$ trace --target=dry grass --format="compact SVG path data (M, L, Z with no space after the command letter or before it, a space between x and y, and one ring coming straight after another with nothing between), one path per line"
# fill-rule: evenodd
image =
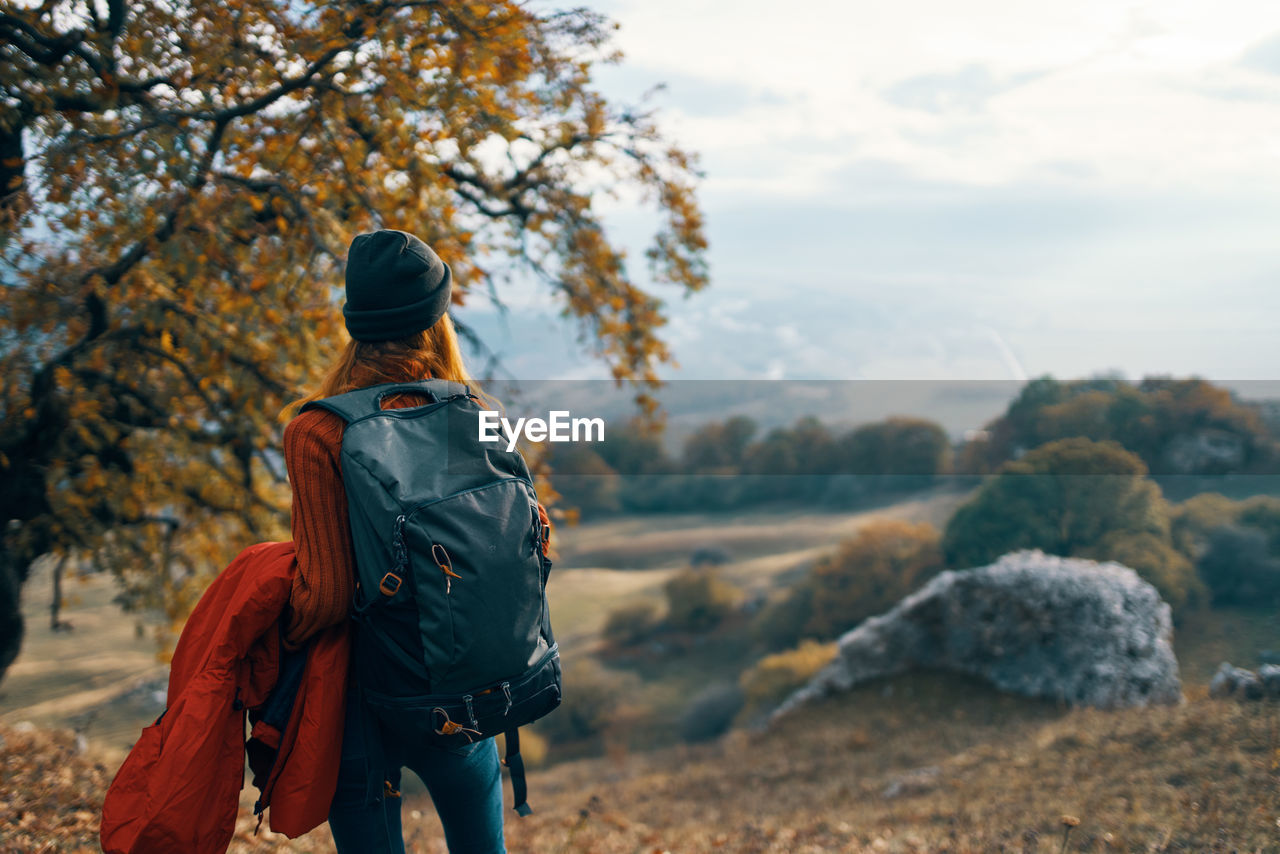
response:
M940 528L969 494L952 486L943 486L886 506L859 511L817 512L810 508L771 510L750 509L726 515L698 513L628 516L560 528L559 564L562 568L599 567L618 569L675 568L685 566L694 549L709 544L723 546L735 561L824 549L854 534L870 518L887 518L927 522Z
M635 852L1062 852L1065 816L1079 817L1065 848L1072 852L1280 851L1280 704L1211 701L1200 691L1182 706L1117 711L1073 710L1001 695L968 680L942 674L921 674L872 685L798 713L766 733L738 731L716 743L568 763L530 776L533 817L507 821L510 851L627 854ZM3 729L5 773L0 802L16 803L24 784L11 771L14 754L60 772L44 780L44 797L33 808L27 799L0 827L0 851L76 851L92 834L86 815L94 810L106 777L91 760L77 756L70 735L21 736ZM247 792L233 852L332 851L325 828L293 842L266 832L253 838ZM406 796L404 824L410 852L444 852L437 822L426 796ZM58 829L60 845L43 848L31 828Z
M1002 695L968 679L923 673L867 686L791 717L767 733L739 731L711 744L676 746L673 725L688 699L709 681L733 679L749 662L741 631L667 641L668 651L613 663L642 676L645 686L626 703L653 712L625 737L608 739L609 756L565 762L530 774L533 817L507 821L510 851L651 854L655 852L1060 852L1065 851L1280 851L1280 705L1209 701L1202 686L1222 658L1250 667L1261 649L1280 649L1280 617L1266 612L1218 611L1191 615L1177 630L1176 642L1190 701L1181 707L1118 711L1072 710ZM150 640L134 636L132 620L112 607L106 578L75 588L82 601L67 614L78 628L68 635L47 630L47 582L37 577L25 592L30 636L22 657L0 689L1 760L0 852L96 850L96 809L122 750L155 713L117 700L102 704L157 668ZM870 514L628 519L563 530L564 549L581 539L580 557L628 547L637 555L626 567L659 566L646 572L597 568L554 571L550 593L556 628L569 656L587 656L610 609L627 602L661 599L662 584L696 547L711 542L727 547L735 560L722 571L738 584L766 589L863 524ZM254 837L251 788L246 789L232 852L332 852L325 827L293 842L264 830ZM445 851L429 798L406 791L404 824L410 852ZM887 515L916 519L945 516L954 497L942 494L895 506ZM90 736L88 753L72 734L42 729L76 726ZM30 719L43 728L23 734L3 725ZM1063 815L1079 817L1078 827L1063 826ZM641 753L639 744L667 744Z
M1280 655L1280 613L1270 609L1221 608L1187 613L1175 628L1174 645L1182 678L1188 684L1207 684L1222 661L1229 661L1237 666L1253 669L1259 664L1258 655L1265 650Z
M1277 761L1277 707L1196 699L1181 707L1123 711L1065 710L996 694L983 687L953 677L917 676L867 688L796 715L765 735L739 732L712 746L669 750L615 762L581 762L538 775L532 789L542 812L510 828L512 851L625 852L663 850L686 852L917 851L1060 851L1063 814L1080 818L1068 842L1071 851L1280 851Z
M168 670L158 659L156 643L148 633L137 633L138 618L123 613L112 601L118 591L114 579L104 574L69 580L63 585L69 600L62 616L74 627L69 631L51 631L48 610L52 588L48 566L39 568L23 589L23 611L26 618L26 635L21 653L0 684L0 723L13 724L29 720L43 727L66 727L84 731L99 745L114 747L116 762L124 756L120 749L133 742L141 728L160 711L140 698L127 696L140 681L162 679Z

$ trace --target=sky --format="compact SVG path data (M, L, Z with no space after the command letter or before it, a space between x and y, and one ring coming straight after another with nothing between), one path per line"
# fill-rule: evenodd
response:
M609 0L587 4L615 19L623 63L597 71L599 87L617 103L633 102L658 83L666 86L654 99L665 133L701 157L712 283L691 297L659 288L671 320L663 332L680 364L662 372L675 379L840 379L1017 380L1049 373L1064 380L1108 371L1135 379L1148 374L1192 375L1220 381L1273 380L1280 370L1280 4L1256 2L1033 2L1005 0L923 0L804 3ZM504 319L474 308L462 316L486 336L517 378L604 377L556 315L558 308L545 294L533 296ZM639 258L654 223L652 214L626 198L606 203L612 232Z

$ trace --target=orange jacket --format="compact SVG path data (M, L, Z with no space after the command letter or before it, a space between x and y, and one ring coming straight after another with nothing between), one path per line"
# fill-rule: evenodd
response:
M239 554L204 593L182 632L172 660L166 710L156 722L145 729L117 773L104 799L100 836L105 854L176 852L223 854L233 836L244 775L246 711L263 705L279 675L282 626L297 564L292 541L252 545ZM251 735L279 751L262 788L261 807L270 806L270 829L295 838L326 821L338 774L349 655L348 627L344 622L317 635L312 642L285 731L276 733L259 721Z

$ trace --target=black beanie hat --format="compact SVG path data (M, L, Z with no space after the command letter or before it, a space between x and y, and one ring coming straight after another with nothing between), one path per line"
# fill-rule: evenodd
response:
M346 300L343 310L346 326L351 337L359 341L382 341L403 338L431 327L446 313L450 303L452 270L420 239L404 231L385 229L356 236L350 245L345 272Z

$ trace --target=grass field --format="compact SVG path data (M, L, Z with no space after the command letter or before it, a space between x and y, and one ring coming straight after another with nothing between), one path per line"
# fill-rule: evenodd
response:
M618 604L640 598L660 600L662 585L674 570L685 565L694 548L709 544L719 545L738 557L725 574L747 589L765 589L781 575L806 566L818 553L853 532L875 514L942 524L963 495L944 489L914 497L878 511L855 513L756 512L735 515L685 514L626 518L557 528L557 558L548 589L558 639L566 650L591 652L607 613ZM69 632L50 630L48 608L52 593L51 576L46 566L36 571L23 591L23 609L27 619L27 637L19 657L0 686L0 723L32 722L42 726L71 728L82 732L97 745L119 754L160 711L149 689L166 674L148 632L137 633L138 617L122 613L112 602L117 590L109 576L91 576L65 584L69 602L63 617L74 626ZM601 559L600 565L586 565L588 557Z

